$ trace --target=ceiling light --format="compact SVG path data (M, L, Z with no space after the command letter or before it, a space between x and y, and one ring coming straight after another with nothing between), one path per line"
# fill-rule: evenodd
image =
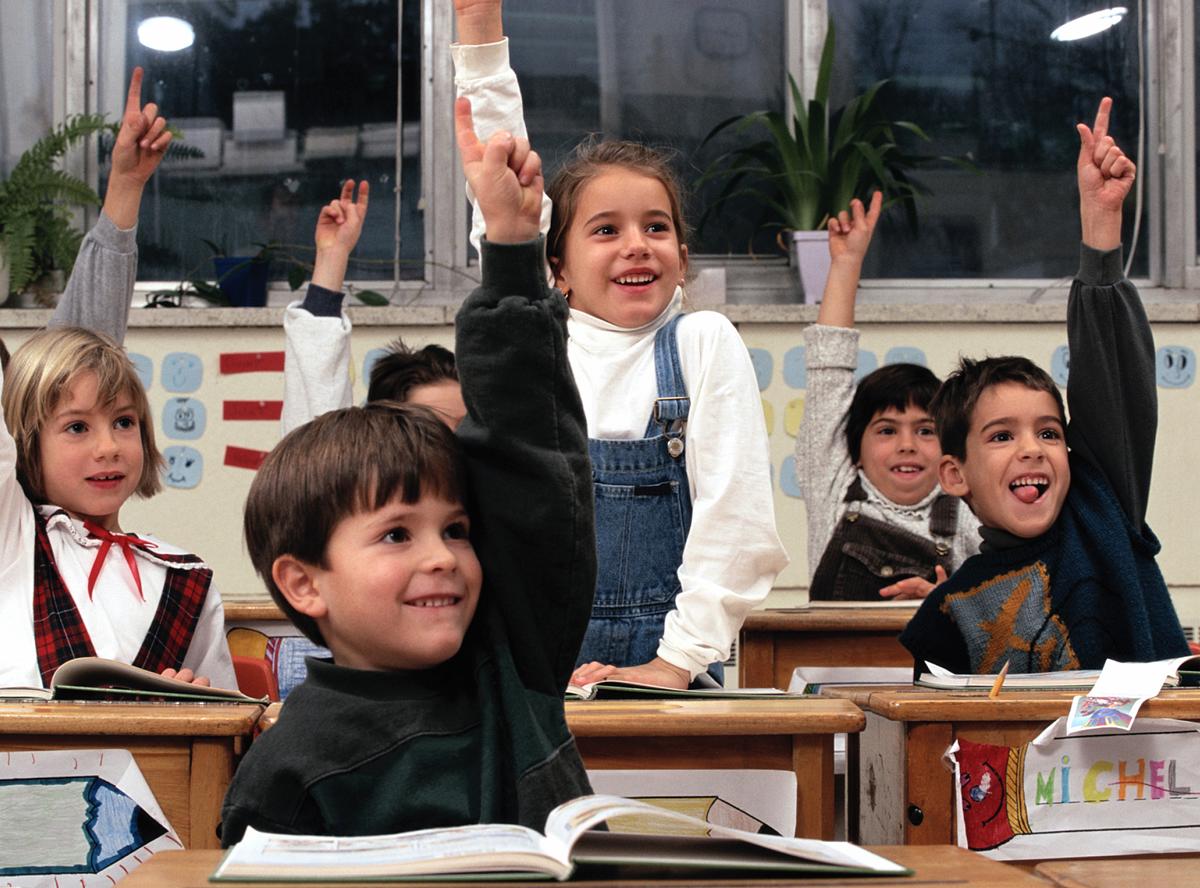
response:
M1118 24L1128 12L1127 7L1114 7L1107 9L1101 10L1073 19L1055 29L1050 36L1053 40L1064 42L1082 39L1102 32Z
M194 44L194 30L191 24L179 18L171 16L156 16L143 20L137 27L138 41L147 48L164 52L173 52L185 49Z

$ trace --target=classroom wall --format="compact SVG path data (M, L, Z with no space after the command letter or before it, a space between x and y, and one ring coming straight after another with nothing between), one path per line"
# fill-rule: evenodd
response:
M272 355L283 351L282 329L274 326L176 328L133 326L126 340L130 353L148 369L148 387L160 448L176 458L170 487L150 501L131 501L122 515L125 529L149 532L200 553L214 565L219 589L230 600L265 594L247 561L241 538L241 508L254 472L244 461L278 441L277 419L232 419L237 411L270 415L271 403L282 399L282 373L272 367ZM1200 501L1200 473L1195 470L1192 444L1200 438L1200 387L1195 382L1196 353L1200 351L1200 326L1195 323L1157 323L1154 330L1160 354L1160 427L1149 519L1164 545L1160 563L1186 624L1200 626L1200 571L1193 505ZM739 327L758 372L770 442L778 527L792 558L769 602L781 606L805 600L807 579L805 515L792 472L794 437L804 404L802 323L741 323ZM1022 352L1058 375L1062 372L1060 349L1065 350L1065 329L1061 323L979 323L870 323L862 325L862 367L872 367L901 355L924 360L940 376L949 370L960 353L976 355ZM453 330L444 324L406 327L358 323L353 338L356 401L365 397L364 366L377 350L399 335L415 347L431 342L453 347ZM0 334L12 348L33 331L0 329Z

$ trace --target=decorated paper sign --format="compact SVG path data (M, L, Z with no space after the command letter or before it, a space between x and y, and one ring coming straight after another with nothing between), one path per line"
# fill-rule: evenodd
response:
M1200 735L1195 724L1173 720L1141 719L1129 729L1066 736L1066 719L1058 719L1034 741L1014 747L979 744L960 739L946 752L956 771L959 845L997 859L1041 859L1167 852L1200 852Z

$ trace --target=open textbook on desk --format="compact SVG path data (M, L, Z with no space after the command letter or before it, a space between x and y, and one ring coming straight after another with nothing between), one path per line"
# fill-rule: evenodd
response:
M248 829L243 839L229 851L213 875L211 881L257 880L342 881L449 876L500 878L530 875L566 880L578 866L590 865L686 870L699 876L711 870L837 874L908 874L903 867L852 844L758 834L709 823L681 813L639 801L604 795L589 795L558 805L547 818L544 835L519 825L485 824L375 836L337 837L276 835ZM634 817L646 833L588 832L596 824L618 817ZM669 829L686 835L662 835Z
M613 679L608 679L583 685L569 685L565 694L566 700L683 698L698 699L753 699L788 698L796 695L774 688L739 688L709 687L682 689L644 683Z
M1034 673L1008 673L1003 683L1003 690L1075 690L1090 691L1101 675L1101 670L1071 670L1065 671ZM990 690L998 677L993 674L972 675L956 674L927 661L925 665L929 671L922 673L916 682L918 686L942 689L977 689ZM1158 661L1166 674L1161 685L1165 687L1177 687L1181 685L1196 686L1200 675L1181 668L1186 665L1196 668L1200 661L1200 657L1191 656Z
M123 662L97 657L81 657L67 661L52 674L50 688L18 687L0 688L0 702L7 700L48 700L119 698L133 702L141 698L161 698L197 701L266 704L266 699L251 698L236 690L197 685L164 676Z

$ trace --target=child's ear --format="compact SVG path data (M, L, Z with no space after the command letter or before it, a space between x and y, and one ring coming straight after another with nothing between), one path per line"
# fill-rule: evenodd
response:
M275 560L272 566L272 578L276 586L287 601L296 611L314 619L323 618L327 612L327 607L321 595L317 578L319 569L291 555L282 555Z
M949 494L963 498L969 497L970 489L963 471L961 462L955 457L950 455L943 455L939 464L939 481L943 490Z
M554 286L562 292L565 298L569 298L570 294L570 288L562 272L562 263L560 257L548 257L548 263L554 278Z

